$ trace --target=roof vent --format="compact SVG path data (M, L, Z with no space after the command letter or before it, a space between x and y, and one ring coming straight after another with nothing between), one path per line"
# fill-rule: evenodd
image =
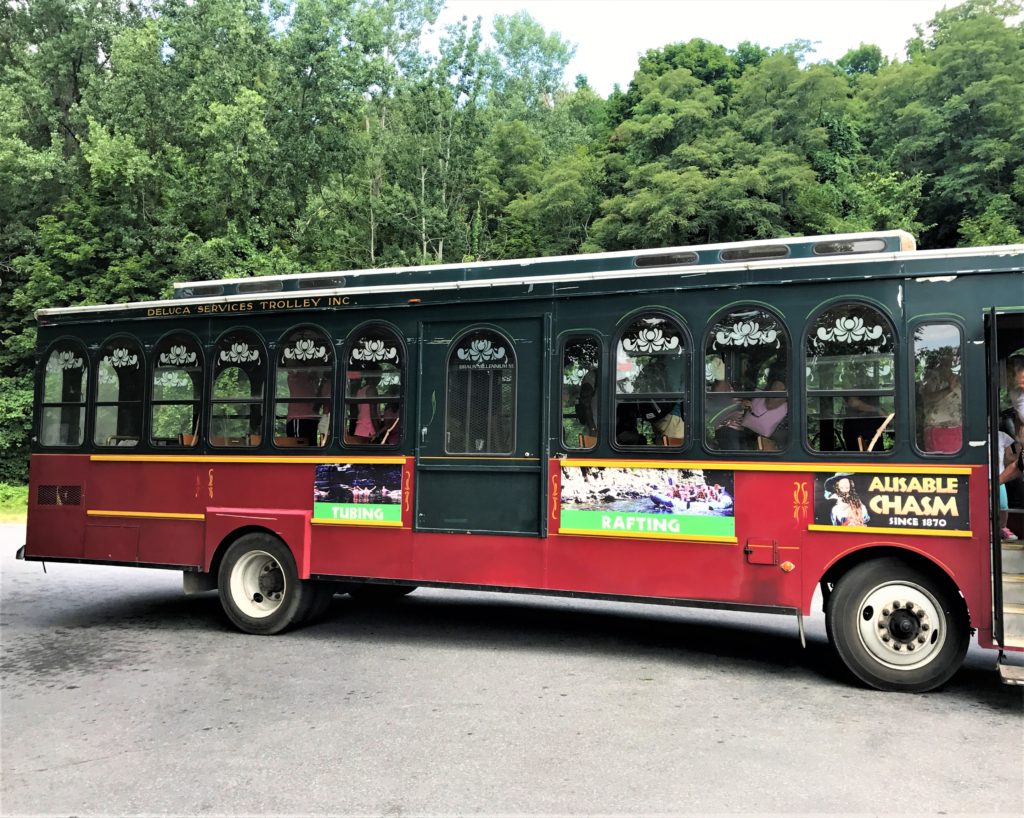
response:
M698 257L696 253L690 252L680 252L676 253L639 256L634 259L634 266L640 268L688 265L697 263Z
M748 261L783 258L789 255L789 248L781 244L773 244L726 249L721 251L719 257L721 261Z

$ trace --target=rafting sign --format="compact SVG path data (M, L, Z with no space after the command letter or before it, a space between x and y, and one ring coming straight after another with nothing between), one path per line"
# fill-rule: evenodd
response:
M735 541L733 475L732 471L670 468L639 468L596 466L562 466L559 533L625 537Z

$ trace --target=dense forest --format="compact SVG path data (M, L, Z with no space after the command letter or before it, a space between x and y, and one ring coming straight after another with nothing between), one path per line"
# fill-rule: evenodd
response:
M7 0L0 13L0 481L24 481L30 420L33 311L39 307L142 299L165 295L175 280L507 258L846 231L905 228L926 248L1020 242L1024 228L1024 29L1019 2L971 0L923 21L901 60L889 62L872 44L862 44L834 63L813 63L807 41L772 50L747 42L732 50L698 38L674 42L642 55L631 82L604 99L581 76L565 81L574 45L523 13L497 18L488 39L477 21L465 20L443 32L437 54L425 51L422 40L444 2L437 0Z

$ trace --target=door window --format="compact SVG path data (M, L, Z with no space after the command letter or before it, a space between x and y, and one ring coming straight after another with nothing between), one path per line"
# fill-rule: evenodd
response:
M512 454L515 446L516 360L512 343L503 334L487 329L478 329L461 336L449 351L447 367L447 396L445 430L446 452L456 454Z

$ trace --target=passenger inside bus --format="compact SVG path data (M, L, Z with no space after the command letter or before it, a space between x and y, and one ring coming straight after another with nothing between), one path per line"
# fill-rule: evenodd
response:
M962 400L960 376L953 371L952 361L949 356L941 356L934 367L928 371L919 387L919 392L922 410L923 436L924 451L938 453L957 453L962 447Z
M306 369L292 368L286 373L290 400L287 407L286 433L288 437L295 438L302 445L313 445L314 441L318 441L317 432L320 419L320 408L318 399L327 396L329 385L326 381L320 383L316 373Z
M734 411L726 413L720 420L714 434L716 444L721 450L750 450L774 451L785 447L788 441L784 422L788 414L788 401L786 395L756 396L738 400ZM775 366L770 369L766 379L767 392L787 392L785 369ZM730 391L729 383L723 379L714 381L712 391Z
M845 450L855 452L872 451L871 445L884 420L880 413L880 404L878 396L848 396L844 398L845 408L842 423L842 434Z

